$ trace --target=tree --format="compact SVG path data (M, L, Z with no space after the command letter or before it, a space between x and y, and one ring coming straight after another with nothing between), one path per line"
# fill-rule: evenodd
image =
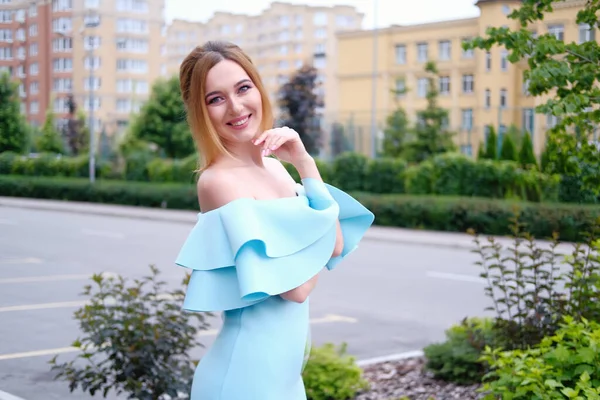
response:
M174 76L168 80L160 79L153 85L150 97L141 109L139 114L135 117L128 133L131 137L130 140L135 141L135 139L153 143L161 149L165 156L172 158L183 158L196 152L196 150L185 118L186 112L181 96L178 76Z
M526 167L532 165L537 167L537 162L536 158L534 154L532 141L529 132L525 132L522 138L519 154L519 161L522 167Z
M344 132L344 126L340 123L337 122L332 124L331 139L331 156L334 157L344 152L352 149L352 147Z
M37 137L36 147L39 152L56 153L60 154L64 153L65 149L64 143L60 133L56 128L55 123L55 116L51 108L47 107L45 119L41 132L41 135Z
M77 105L72 95L70 95L67 100L69 111L68 121L65 135L67 139L68 146L71 154L75 155L79 155L89 151L90 133L86 121L86 115L82 110L77 108Z
M485 159L496 160L498 156L497 143L497 137L494 126L489 126L489 131L485 143Z
M511 63L526 62L529 68L524 74L524 78L529 81L528 91L534 96L548 95L548 100L536 107L536 112L559 117L559 121L555 127L548 132L548 146L554 151L549 151L547 163L548 172L583 177L583 183L588 187L598 191L600 187L600 159L597 148L588 140L600 120L600 88L599 84L600 47L595 40L579 43L574 41L566 43L550 33L534 36L528 25L544 20L546 15L553 12L554 6L563 2L559 0L523 0L521 7L513 11L508 17L519 22L519 29L513 30L506 27L487 29L485 37L478 37L464 44L462 48L471 49L477 48L488 50L495 45L504 46L508 52L508 59ZM586 24L593 29L598 28L598 13L600 9L600 1L586 1L581 10L577 13L576 24ZM575 128L579 132L579 136L570 134ZM594 171L589 173L583 171Z
M386 124L384 131L384 137L382 145L383 149L382 152L384 156L398 158L403 157L406 153L411 134L409 127L409 122L405 110L399 107L391 114L387 117Z
M435 62L428 62L424 70L429 73L427 96L427 105L426 109L417 113L418 118L418 122L412 131L414 138L409 144L407 160L417 162L423 161L436 154L457 150L453 140L454 133L447 130L446 123L448 120L448 111L438 106L437 101L439 93L437 89L437 79L438 71Z
M503 140L501 144L501 148L499 158L501 160L518 161L518 154L516 146L512 136L507 134L503 136Z
M284 112L283 121L283 125L287 126L295 130L299 135L305 147L310 154L314 154L318 153L321 143L321 131L318 123L316 108L322 105L315 93L317 73L317 69L311 66L305 65L298 70L291 78L291 79L280 88L279 93L280 98L279 104Z
M0 73L0 153L10 151L20 153L27 151L29 130L25 118L20 111L20 104L18 88L19 84L11 80L10 74L6 71Z

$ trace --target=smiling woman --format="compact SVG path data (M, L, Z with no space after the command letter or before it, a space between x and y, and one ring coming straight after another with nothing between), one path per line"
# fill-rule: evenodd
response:
M307 152L297 132L288 128L273 128L272 110L259 75L248 56L238 47L230 43L210 42L192 51L181 65L180 78L182 96L187 109L189 125L203 161L198 186L199 216L177 257L176 264L192 270L183 308L192 311L223 311L223 326L212 346L197 366L191 393L191 400L305 400L306 396L301 374L310 345L308 298L323 268L331 270L355 249L374 218L372 213L347 194L323 182L315 161ZM302 185L295 182L279 160L292 163L302 179ZM267 157L272 154L279 159Z

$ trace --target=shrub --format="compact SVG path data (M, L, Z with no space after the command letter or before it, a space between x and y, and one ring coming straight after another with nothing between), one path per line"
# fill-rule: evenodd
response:
M424 354L426 358L425 368L433 373L436 378L461 384L471 384L480 382L487 371L487 365L479 359L486 346L495 346L495 335L493 321L488 318L466 318L459 324L453 326L446 331L446 341L442 343L434 343L424 348Z
M339 187L340 189L350 191L360 191L364 190L365 180L369 159L365 156L361 154L352 152L345 152L338 156L332 163L332 176L331 183Z
M167 395L174 399L180 398L180 393L190 393L195 364L189 357L189 351L202 344L198 340L198 332L208 328L204 313L187 313L180 310L185 294L181 289L165 291L165 282L157 280L159 271L151 265L152 275L134 281L134 285L128 286L128 281L121 276L105 278L101 275L93 275L94 291L91 283L84 288L83 295L90 296L89 303L74 313L84 337L76 339L72 346L82 350L74 360L60 364L56 363L57 355L50 362L51 370L56 372L55 379L67 380L71 392L78 388L93 395L98 392L105 397L112 390L118 394L127 393L129 398L157 400ZM78 360L84 361L83 365L74 365Z
M534 236L525 231L518 218L513 218L512 225L514 243L505 250L493 237L484 242L477 235L475 239L476 249L472 250L479 255L480 259L477 263L483 270L480 275L487 282L485 293L492 300L492 304L488 309L496 314L496 330L503 347L510 349L525 349L540 342L543 338L555 334L564 316L570 316L578 320L584 319L600 320L600 242L600 218L596 218L582 234L585 242L574 244L571 255L564 257L557 250L559 234L555 234L551 245L547 249L534 240ZM561 271L561 264L567 266Z
M333 344L328 343L320 347L312 347L309 359L302 374L307 395L308 400L346 400L353 399L358 392L368 388L368 383L363 379L361 368L356 365L354 357L350 356L346 354L346 345L342 344L337 350Z
M565 317L559 328L553 336L546 337L537 346L524 350L505 351L488 348L483 353L482 360L488 363L492 370L485 378L484 386L480 389L487 393L485 399L492 400L498 399L519 400L544 399L600 399L600 326L599 322L583 319L577 322L573 317Z
M405 171L407 163L403 159L385 158L369 160L365 175L364 190L373 193L405 193Z

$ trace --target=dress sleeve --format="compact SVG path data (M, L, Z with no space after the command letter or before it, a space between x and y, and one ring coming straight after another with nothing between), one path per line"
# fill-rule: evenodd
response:
M247 306L298 287L315 275L324 267L332 269L353 250L374 220L373 214L352 197L340 190L315 179L304 179L298 188L296 197L270 200L238 199L212 211L198 214L198 220L185 241L175 261L178 265L192 270L183 308L192 311L223 311ZM336 239L336 223L339 218L345 242L343 253L339 257L331 258Z

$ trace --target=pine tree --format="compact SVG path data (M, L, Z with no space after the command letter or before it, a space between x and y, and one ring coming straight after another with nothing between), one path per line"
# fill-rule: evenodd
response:
M28 150L29 138L29 128L25 118L20 111L20 102L18 89L19 84L11 80L10 74L6 71L0 73L0 153L8 151L19 153L23 153Z
M384 130L384 137L382 145L383 149L382 154L387 157L392 157L396 158L405 155L407 147L407 142L410 136L409 132L408 119L405 110L401 108L397 108L391 115L389 115L386 121L386 126Z
M538 166L536 158L534 154L533 148L533 144L529 133L525 132L522 137L522 140L518 160L523 168L532 165L537 168Z
M517 151L514 140L513 141L512 135L503 135L503 140L502 140L500 153L499 160L517 161L519 160Z
M490 126L488 134L486 140L486 145L485 158L487 159L496 160L498 156L497 145L497 137L494 126Z
M41 131L41 135L37 139L36 146L39 152L56 153L64 153L65 148L62 136L55 126L55 116L50 107L48 107L46 113L45 121Z

